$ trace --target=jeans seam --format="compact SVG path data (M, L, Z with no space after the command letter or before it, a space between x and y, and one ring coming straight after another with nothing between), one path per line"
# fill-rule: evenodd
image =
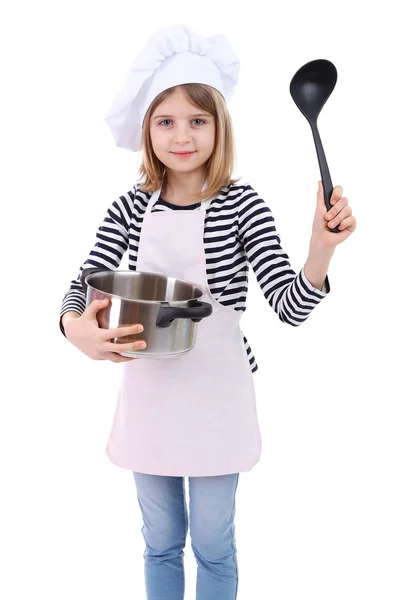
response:
M238 485L239 474L238 472L237 477L235 490L234 497L234 505L232 508L231 516L232 524L232 534L231 543L233 551L234 562L236 570L236 581L235 600L237 599L239 576L237 563L237 559L235 559L235 550L233 542L233 532L234 524L232 518L233 510L236 509L236 493Z

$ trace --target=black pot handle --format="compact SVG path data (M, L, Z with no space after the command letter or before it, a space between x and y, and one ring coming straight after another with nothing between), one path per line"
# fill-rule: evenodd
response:
M207 303L196 300L188 300L188 307L172 307L166 302L162 302L156 320L156 325L160 327L168 327L175 318L188 318L195 322L198 322L204 318L210 316L213 311L212 304Z

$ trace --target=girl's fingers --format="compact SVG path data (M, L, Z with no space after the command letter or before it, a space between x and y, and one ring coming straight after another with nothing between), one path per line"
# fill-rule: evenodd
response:
M142 330L139 330L140 324L135 324L130 326L123 326L116 328L109 329L111 328L104 329L100 328L100 337L105 340L110 339L117 338L142 332Z
M145 340L139 340L136 342L124 343L106 342L102 344L102 350L116 353L114 352L125 352L135 350L139 350L144 349L139 345Z
M343 197L334 203L334 204L325 214L325 218L329 220L331 219L329 218L334 218L340 211L344 209L344 207L348 206L348 199L347 197ZM331 214L331 217L327 216Z
M343 191L344 191L342 186L338 185L333 188L331 196L331 199L338 200L342 197Z
M334 227L335 225L339 225L344 219L350 215L351 215L352 211L351 207L347 206L345 206L336 217L335 217L328 223L330 227Z
M341 221L341 222L338 226L340 230L343 230L351 226L355 226L355 221L353 216L349 216Z

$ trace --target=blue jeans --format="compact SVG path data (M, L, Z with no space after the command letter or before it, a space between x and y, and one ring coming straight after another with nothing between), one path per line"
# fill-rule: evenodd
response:
M189 477L189 503L191 545L197 562L196 600L233 600L237 599L238 573L236 553L234 520L235 512L235 498L239 473L226 475L205 477ZM188 529L188 513L186 503L184 477L160 476L133 472L139 504L143 519L142 533L145 541L144 564L145 581L147 600L183 600L185 587L184 566L184 550Z

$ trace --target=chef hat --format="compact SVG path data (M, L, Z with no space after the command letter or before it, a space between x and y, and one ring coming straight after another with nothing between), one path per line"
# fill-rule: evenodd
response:
M186 25L174 25L158 31L154 34L132 64L122 87L115 97L104 118L111 131L117 146L136 152L140 149L143 121L148 108L157 95L166 89L185 83L201 83L209 85L217 89L227 102L231 99L237 83L240 63L225 36L221 35L205 38L199 35Z

